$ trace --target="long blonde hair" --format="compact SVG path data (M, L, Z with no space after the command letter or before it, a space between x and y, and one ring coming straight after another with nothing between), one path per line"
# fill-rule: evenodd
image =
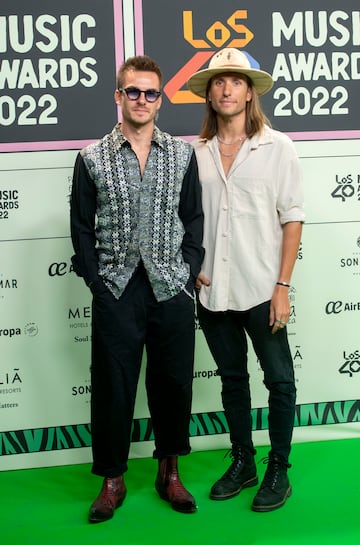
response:
M246 115L245 128L247 136L250 138L256 134L262 132L265 125L271 126L271 123L263 111L261 105L256 89L254 88L250 79L245 75L243 76L252 92L252 99L246 103ZM211 139L217 134L217 114L213 108L208 96L211 83L211 79L210 79L207 86L206 97L206 109L203 123L199 137L205 139Z

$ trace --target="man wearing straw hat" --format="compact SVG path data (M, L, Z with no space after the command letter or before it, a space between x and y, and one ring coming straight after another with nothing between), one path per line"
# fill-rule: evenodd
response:
M205 259L197 280L198 296L198 317L211 352L218 367L222 383L222 400L230 434L232 463L226 472L211 488L210 497L214 500L225 500L236 496L243 488L257 486L258 480L254 457L256 453L252 439L251 401L247 363L247 337L250 338L264 375L264 383L269 393L268 426L271 446L264 478L251 506L254 511L265 512L282 507L292 492L287 474L295 411L296 393L293 364L288 342L286 326L290 316L289 290L300 241L304 215L299 163L293 143L287 136L272 129L260 105L259 96L269 91L273 84L271 75L251 65L248 54L233 48L224 48L213 56L207 69L195 73L188 82L189 90L207 100L203 126L198 140L194 143L202 186L203 209L205 217L204 234Z

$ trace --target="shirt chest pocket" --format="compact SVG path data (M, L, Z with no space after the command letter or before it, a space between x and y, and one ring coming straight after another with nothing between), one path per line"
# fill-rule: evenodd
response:
M230 205L233 218L234 217L241 217L254 220L262 220L269 216L269 209L273 210L273 204L269 184L266 179L243 178L232 181L229 189Z

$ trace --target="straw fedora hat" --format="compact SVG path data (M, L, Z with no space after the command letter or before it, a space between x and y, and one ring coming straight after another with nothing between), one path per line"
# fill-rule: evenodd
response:
M244 74L250 78L254 87L259 95L263 95L271 89L273 85L273 81L272 76L268 73L259 69L252 68L248 57L241 51L235 48L224 48L216 53L210 60L208 68L199 71L192 75L188 81L188 88L195 94L205 99L208 82L211 78L218 74L228 72Z

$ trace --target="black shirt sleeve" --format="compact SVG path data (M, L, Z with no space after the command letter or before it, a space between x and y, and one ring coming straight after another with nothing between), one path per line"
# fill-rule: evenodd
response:
M184 261L190 265L190 278L186 288L193 290L198 273L199 274L204 256L204 249L202 246L204 217L202 208L201 187L199 180L198 169L195 153L193 152L187 171L184 176L179 205L179 216L184 226L185 232L182 244L182 252Z
M71 237L75 254L72 258L73 268L77 275L83 277L88 286L101 279L98 274L98 256L96 248L95 226L96 210L96 187L87 169L80 152L76 159L73 176L70 211Z

